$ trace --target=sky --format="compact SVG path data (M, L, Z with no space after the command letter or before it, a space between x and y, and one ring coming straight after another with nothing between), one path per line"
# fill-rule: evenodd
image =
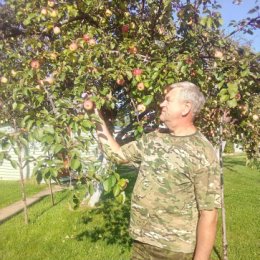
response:
M242 0L242 2L240 5L236 5L232 4L233 0L219 0L218 2L221 4L222 8L220 11L224 20L224 24L223 26L225 30L225 34L231 33L234 29L234 27L232 30L232 27L228 27L228 23L229 24L231 20L237 20L237 21L247 17L252 17L252 18L256 17L260 15L260 10L257 12L252 14L248 14L248 11L257 5L260 5L260 1L257 2L256 0ZM248 42L249 40L252 44L252 48L257 52L260 52L260 29L259 29L252 31L255 33L252 35L246 34L240 33L240 32L235 34L233 38L237 40L241 43L243 44Z

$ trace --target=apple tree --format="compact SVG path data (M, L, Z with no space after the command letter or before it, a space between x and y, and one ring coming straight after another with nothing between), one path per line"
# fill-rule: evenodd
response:
M221 7L217 0L136 0L92 1L86 0L66 1L37 1L7 0L1 7L1 14L6 18L1 20L1 51L0 70L1 120L5 120L9 123L15 118L18 129L25 129L29 140L35 140L42 144L45 155L37 160L35 171L38 177L47 179L56 178L61 171L76 172L81 176L86 172L89 192L93 190L91 180L97 178L104 183L105 190L114 192L115 197L122 201L127 181L123 179L112 169L105 178L97 177L92 166L90 170L83 155L95 137L95 116L86 113L82 108L82 94L86 93L101 111L112 133L118 127L117 141L122 144L137 138L144 132L153 130L159 126L159 107L166 85L179 81L190 81L198 85L207 97L207 104L202 114L197 120L202 132L217 145L223 138L241 143L251 161L258 159L259 153L259 109L255 104L259 94L258 80L259 58L250 48L242 47L223 33L221 26L223 21L219 12ZM259 17L238 24L233 34L239 29L250 33L259 27ZM93 108L90 102L89 109Z

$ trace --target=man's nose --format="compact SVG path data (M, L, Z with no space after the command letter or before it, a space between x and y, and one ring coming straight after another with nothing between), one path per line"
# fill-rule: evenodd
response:
M164 100L164 101L160 103L160 107L164 107L166 104L166 100Z

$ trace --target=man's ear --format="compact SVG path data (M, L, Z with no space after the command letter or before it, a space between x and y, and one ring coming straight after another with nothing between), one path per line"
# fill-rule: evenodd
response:
M190 102L186 102L183 104L183 108L182 115L183 117L187 116L191 111L192 107L192 103Z

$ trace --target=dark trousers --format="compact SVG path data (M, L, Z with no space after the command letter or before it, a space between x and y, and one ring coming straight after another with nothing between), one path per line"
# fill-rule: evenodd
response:
M159 248L151 245L142 243L138 241L134 241L133 243L131 260L191 260L193 259L193 255L192 253L188 254L179 252L173 252L166 249Z

